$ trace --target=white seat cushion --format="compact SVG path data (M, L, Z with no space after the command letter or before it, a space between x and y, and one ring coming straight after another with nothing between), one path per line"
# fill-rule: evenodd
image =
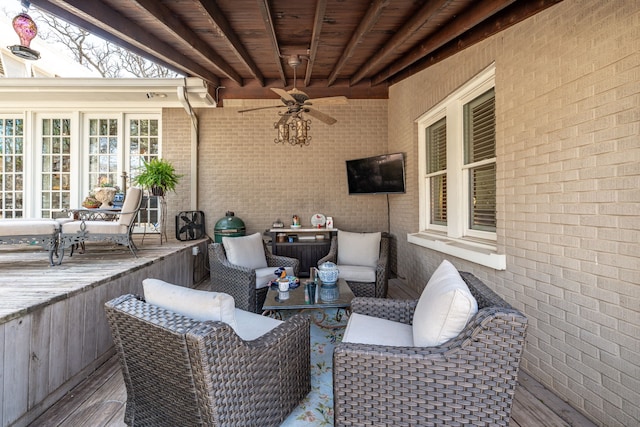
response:
M235 315L235 303L233 297L227 294L223 293L204 291L192 289L172 284L156 279L146 278L143 282L143 289L146 302L178 313L196 320L205 321L209 320L216 321L221 321L228 324L235 330L237 326Z
M339 264L338 267L339 273L339 277L345 280L350 281L369 283L373 283L376 282L376 269L368 266L342 265Z
M337 242L338 246L337 265L356 265L367 266L375 268L379 258L381 234L380 232L372 233L358 233L342 231L338 231Z
M255 340L284 322L282 321L265 316L235 308L235 315L237 326L234 330L239 337L246 341Z
M0 236L10 236L33 235L43 235L52 234L59 229L60 225L56 220L52 219L2 219L0 222Z
M248 236L232 237L226 236L222 237L222 243L224 247L228 261L232 264L252 269L268 267L264 251L264 245L260 233L256 233Z
M449 262L444 260L431 277L422 293L415 310L413 321L413 341L416 346L438 346L455 337L463 330L467 323L478 311L477 302L471 293L455 267Z
M277 278L274 272L278 267L264 267L262 268L255 269L256 275L256 289L259 289L268 286L271 281L277 279ZM289 277L293 275L293 267L285 267L286 272Z
M85 230L91 234L126 234L128 231L128 227L119 223L120 222L111 221L94 220L90 221L84 221ZM66 234L73 234L82 230L83 221L73 221L69 222L62 223L62 231Z
M357 313L353 313L350 317L345 331L343 337L342 342L358 343L378 345L395 346L402 346L413 347L413 334L411 325L370 316Z

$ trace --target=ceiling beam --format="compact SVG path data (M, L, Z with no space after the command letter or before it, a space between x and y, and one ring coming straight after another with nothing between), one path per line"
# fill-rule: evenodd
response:
M380 17L384 9L390 2L390 0L375 0L371 6L367 10L367 12L361 21L342 54L338 62L331 73L328 79L328 85L333 84L336 80L338 75L349 60L360 43L365 34L369 32L370 30Z
M242 84L242 77L219 55L192 30L187 24L183 22L165 6L156 0L134 0L137 5L153 16L155 20L163 25L167 30L171 32L181 41L194 48L193 50L221 73L237 83Z
M424 57L419 61L404 69L390 78L387 77L383 79L377 78L375 79L381 83L392 84L397 83L435 64L460 52L465 49L490 37L528 18L549 7L561 2L563 0L542 0L534 2L517 2L475 27L466 32L459 37L451 41L441 48Z
M199 4L207 13L209 18L215 26L217 26L230 48L249 71L252 76L259 82L261 86L264 86L264 77L240 40L238 36L234 31L222 11L214 0L198 0Z
M163 65L170 64L169 68L174 69L188 75L196 75L216 86L220 85L218 76L187 57L178 53L176 49L160 41L147 32L140 30L140 26L112 9L99 0L59 0L55 1L43 0L30 0L32 4L65 20L81 27L93 34L128 49L133 52Z
M395 33L383 47L363 65L359 69L357 73L351 78L351 84L356 84L368 75L373 70L377 71L376 67L385 59L390 55L395 53L398 48L419 29L432 18L436 15L438 10L452 2L450 0L427 1L418 12L413 14L409 21L403 25L399 31Z
M448 42L461 35L470 29L474 27L514 2L516 0L482 0L484 1L472 3L475 7L467 9L445 25L437 32L424 40L413 49L406 53L396 61L391 64L388 68L372 78L372 84L377 84L400 72L415 62L428 55Z
M348 79L338 79L335 84L329 87L326 84L326 80L313 79L309 87L305 87L304 91L311 99L317 98L337 96L345 96L350 99L388 99L388 88L385 83L373 87L367 79L354 86L350 86ZM279 80L277 79L266 80L266 87L261 87L253 80L246 82L244 86L240 87L233 82L225 79L220 82L224 88L220 90L220 97L218 107L225 105L225 101L229 100L238 99L246 100L251 99L259 99L263 100L268 99L279 100L279 96L274 93L270 88L281 88Z
M288 86L282 65L282 64L278 41L276 35L270 9L269 0L257 0L267 33L272 45L274 58L276 64L284 87Z
M307 65L305 76L304 85L308 86L311 78L319 44L320 37L326 9L327 0L318 0L316 7L311 43L309 51L309 58Z

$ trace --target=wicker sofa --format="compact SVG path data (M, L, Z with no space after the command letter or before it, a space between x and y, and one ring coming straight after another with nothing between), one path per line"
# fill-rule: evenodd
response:
M427 426L442 425L507 426L510 420L511 408L528 320L522 313L514 309L472 274L462 272L460 275L477 301L477 311L458 335L441 345L433 347L402 347L342 342L335 347L333 359L334 418L336 426ZM395 300L368 298L354 298L351 311L407 324L412 324L418 300Z
M127 392L127 400L124 422L130 426L174 427L179 426L278 426L310 391L310 343L309 318L298 314L258 337L247 340L242 339L229 324L218 321L199 321L149 303L133 295L124 295L106 303L106 312L121 365ZM238 323L249 316L263 318L256 314L244 312Z

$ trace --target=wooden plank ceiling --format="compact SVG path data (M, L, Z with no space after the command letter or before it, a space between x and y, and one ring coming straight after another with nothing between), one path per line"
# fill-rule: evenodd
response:
M562 0L280 0L31 0L31 4L187 76L198 76L209 82L211 90L223 85L222 98L278 98L269 88L294 88L294 63L297 86L313 97L344 95L349 98L386 98L389 86Z

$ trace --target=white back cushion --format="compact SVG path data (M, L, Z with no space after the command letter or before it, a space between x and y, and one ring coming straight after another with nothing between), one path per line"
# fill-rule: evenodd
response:
M235 315L235 303L233 297L224 293L213 292L196 290L172 284L156 279L146 278L143 282L143 289L146 302L178 313L196 320L204 321L208 320L217 321L221 321L228 324L235 330L237 327Z
M338 231L337 241L338 245L337 265L353 265L366 266L375 268L379 257L381 234L380 232L370 233L358 233L342 231Z
M266 260L262 238L259 232L248 236L232 237L222 236L222 243L224 247L228 261L233 264L247 268L254 269L268 266Z
M422 293L415 310L413 321L413 338L415 346L438 346L455 337L463 330L467 323L478 311L477 302L471 293L455 267L449 262L444 260L431 277Z
M124 200L121 212L124 212L120 217L118 222L122 225L129 226L136 216L135 213L140 204L142 196L142 189L135 187L130 187Z

